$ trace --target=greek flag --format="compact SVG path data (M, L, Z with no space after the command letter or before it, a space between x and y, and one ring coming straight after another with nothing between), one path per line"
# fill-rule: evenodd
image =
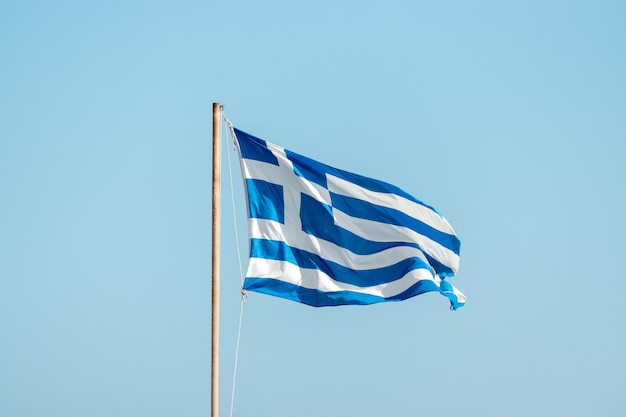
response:
M270 143L234 128L246 189L250 254L244 289L285 298L313 306L362 305L390 301L400 301L427 292L439 292L450 300L452 310L465 304L465 296L445 279L456 275L459 265L460 242L451 226L438 212L400 189L390 184L334 168Z

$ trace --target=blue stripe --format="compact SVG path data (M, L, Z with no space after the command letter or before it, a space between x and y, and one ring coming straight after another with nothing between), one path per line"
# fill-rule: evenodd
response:
M421 251L427 259L428 263L432 266L438 275L442 277L452 276L454 273L451 268L443 264L424 252L418 244L414 242L381 242L369 240L359 236L335 224L331 207L321 202L306 194L302 194L300 216L303 231L320 239L328 241L349 250L355 254L366 255L377 253L390 248L402 246L415 248Z
M338 169L332 168L328 173L344 180L355 184L370 191L384 193L390 193L398 195L423 206L439 214L434 208L428 205L396 186L383 181L367 177L357 174Z
M246 278L244 282L244 289L275 296L295 301L316 307L346 305L366 305L387 301L382 297L357 293L349 291L327 292L302 287L276 279L266 278Z
M251 243L250 258L258 258L289 262L305 269L316 269L322 271L336 281L361 287L369 287L394 281L401 278L409 272L418 269L427 269L433 274L435 273L429 265L418 257L410 257L402 260L392 265L366 270L354 270L323 258L317 254L289 246L285 242L252 238Z
M302 155L286 150L284 151L287 157L292 163L295 174L325 188L328 188L326 173L333 169L324 164Z
M456 236L438 230L421 221L414 218L399 210L381 206L362 200L333 193L330 193L333 207L338 209L350 216L408 228L436 242L449 249L458 255L460 251L460 241Z
M306 194L301 194L300 217L303 231L321 239L331 242L349 250L357 254L363 255L374 254L393 247L403 245L417 247L417 244L405 244L402 242L382 242L372 241L361 237L335 224L331 207Z
M331 175L357 185L368 190L375 192L396 194L425 207L440 215L437 210L414 197L395 185L379 180L335 168L289 150L285 150L285 154L292 163L295 174L321 186L327 189L327 175Z
M347 305L366 305L389 301L401 301L428 292L438 292L448 297L451 302L451 308L456 309L464 304L453 303L449 296L441 291L433 281L423 280L418 282L402 293L392 297L388 298L348 291L326 292L314 289L305 288L300 286L275 279L267 278L246 278L244 282L244 289L275 296L310 305L316 307Z
M427 259L428 263L433 267L439 277L443 278L455 276L455 272L451 268L444 264L440 262L428 254L423 252L422 252Z

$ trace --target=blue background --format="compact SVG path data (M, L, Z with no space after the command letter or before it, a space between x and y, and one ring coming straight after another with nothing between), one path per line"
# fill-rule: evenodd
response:
M211 103L218 100L238 128L333 166L393 183L442 212L461 238L461 269L452 282L469 297L466 307L452 313L444 296L429 293L401 303L318 309L261 294L250 294L244 309L233 415L238 416L572 416L622 416L626 357L623 256L626 165L626 3L617 1L374 1L204 1L44 2L4 0L0 12L0 415L9 417L208 416L210 408L211 194ZM229 416L242 280L237 254L245 266L247 247L243 184L232 146L224 146L220 416ZM233 209L226 156L233 158Z

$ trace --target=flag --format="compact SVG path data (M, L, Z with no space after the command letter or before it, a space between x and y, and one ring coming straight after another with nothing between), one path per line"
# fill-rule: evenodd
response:
M455 310L465 304L466 297L446 280L457 273L459 265L460 242L450 224L436 210L391 184L338 169L290 151L234 128L234 132L245 183L248 213L249 261L243 289L281 297L313 306L362 305L391 301L400 301L428 292L438 292L447 297Z

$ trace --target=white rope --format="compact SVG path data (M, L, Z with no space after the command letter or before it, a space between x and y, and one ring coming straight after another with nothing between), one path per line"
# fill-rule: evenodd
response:
M233 221L238 260L239 266L241 283L243 288L244 273L243 275L242 262L240 253L239 236L237 226L236 218L236 214L234 193L233 178L231 160L230 153L228 153L227 161L228 159L229 176L231 196L231 200L233 217ZM233 126L231 122L226 117L222 111L224 121L228 124L230 133L233 141L233 147L235 143L235 135ZM228 144L227 137L228 136L224 135L226 149L228 149Z
M240 305L240 314L238 327L236 348L235 357L234 370L232 387L232 391L230 411L230 417L233 417L234 402L237 371L238 359L240 342L240 338L242 325L243 310L246 299L246 293L244 289L242 289L242 295Z
M244 276L243 272L237 225L236 221L237 217L236 216L233 180L232 168L230 151L227 156L228 162L231 197L232 208L236 247L242 286L240 308L240 314L237 335L237 339L235 353L235 358L233 376L231 401L230 410L230 417L233 417L234 402L238 361L241 333L243 313L243 308L247 296L246 291L243 287ZM222 112L224 121L228 124L231 137L233 141L233 146L236 143L234 129L232 124ZM228 149L228 144L227 135L224 133L224 141L226 145L226 149Z

